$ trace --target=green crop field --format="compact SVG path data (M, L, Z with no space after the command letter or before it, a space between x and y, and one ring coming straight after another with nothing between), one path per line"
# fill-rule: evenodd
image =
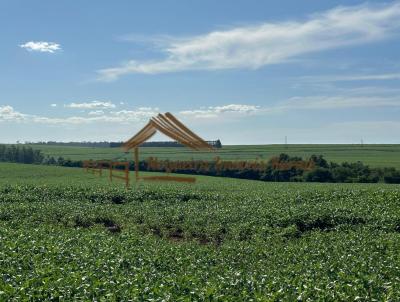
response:
M283 301L400 301L400 185L369 184L270 183L226 178L198 177L197 184L167 183L141 183L126 190L120 181L110 184L106 178L85 173L84 169L0 163L0 301L76 300L87 301Z
M329 161L340 163L345 162L353 162L360 161L372 167L391 167L400 168L400 145L303 145L257 145L249 146L226 146L213 152L203 152L193 151L187 148L183 148L166 147L162 148L156 147L150 147L140 148L140 155L141 159L145 159L151 156L161 159L201 159L210 160L218 156L226 160L256 160L257 158L261 160L266 160L281 153L286 153L292 156L296 155L306 158L313 154L322 155ZM121 148L99 148L37 145L32 145L32 147L42 150L44 154L56 157L60 156L74 160L99 159L132 159L132 153L125 154Z

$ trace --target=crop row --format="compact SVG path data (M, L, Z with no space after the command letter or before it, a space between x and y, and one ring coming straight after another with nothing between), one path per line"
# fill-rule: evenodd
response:
M213 186L188 188L179 186L152 186L129 190L116 187L57 186L35 185L9 185L0 187L0 293L0 300L151 300L162 301L219 300L301 300L321 300L325 301L350 300L398 300L400 296L400 190L394 186L289 186L283 191L281 186L262 186L248 181L239 192L234 188L230 190L216 182Z

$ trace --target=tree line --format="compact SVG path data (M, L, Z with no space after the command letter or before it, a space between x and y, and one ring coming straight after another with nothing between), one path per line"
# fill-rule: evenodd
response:
M180 169L173 171L176 173L196 175L203 175L247 179L274 182L320 182L343 183L376 183L380 182L389 183L400 183L400 171L394 168L372 168L359 161L354 163L349 163L345 162L340 164L326 161L322 155L312 155L308 160L304 160L300 157L292 157L286 154L280 154L279 156L269 160L264 170L244 169L232 169L216 167L214 162L209 162L207 171L201 168L185 169ZM74 161L60 157L56 161L53 157L47 160L47 164L56 164L69 167L82 167L82 161ZM140 171L168 172L164 169L152 169L147 161L140 161L139 166ZM130 170L135 170L135 163L130 160ZM304 169L310 162L314 163L312 169ZM281 163L283 168L279 168L276 164L277 160ZM298 165L299 161L305 161L305 166ZM203 165L204 161L198 161L198 167ZM290 163L297 163L292 165Z
M204 175L236 178L278 182L322 182L345 183L376 183L380 182L391 183L400 183L400 171L392 167L384 168L372 168L359 161L354 163L345 162L340 164L326 161L322 155L313 155L306 160L300 157L282 154L269 160L264 170L257 170L248 168L242 169L234 169L217 167L215 162L209 162L207 170L199 168L205 161L198 161L198 166L190 169L179 169L173 172L185 174ZM79 160L66 159L62 157L55 158L51 156L46 156L39 150L35 150L30 147L15 145L0 145L0 162L12 162L30 164L34 164L55 165L67 167L83 167L83 162ZM138 170L145 171L167 172L164 169L155 170L150 167L147 161L140 161ZM135 165L133 161L130 162L130 170L134 170ZM306 168L310 162L313 163L311 170ZM303 161L306 165L299 165L298 163ZM281 166L276 164L281 162Z
M30 164L40 164L44 162L45 157L40 150L35 150L31 147L21 146L23 147L12 145L0 145L0 162L12 162Z
M110 142L106 141L100 142L85 142L87 141L79 142L64 142L48 141L46 142L25 142L25 144L34 145L62 146L85 147L109 147L113 148L122 146L124 142ZM161 141L157 142L145 142L139 146L141 147L184 147L183 145L175 141ZM211 141L207 141L210 145L216 148L222 148L222 142L218 139Z
M58 146L62 146L81 147L111 147L111 144L117 144L117 143L105 141L99 142L91 142L87 141L77 142L67 142L47 141L42 141L40 142L25 142L25 144L34 145L39 145Z
M216 176L277 182L321 182L344 183L376 183L380 182L391 183L400 183L400 171L394 168L372 168L359 161L354 163L345 162L340 164L326 161L322 155L313 155L307 160L297 156L292 157L286 154L282 154L269 160L264 170L246 169L224 169L215 166L215 162L210 162L207 170L197 169L183 169L174 171L177 173ZM140 170L151 171L146 162L140 162ZM156 172L166 172L165 169L161 169ZM200 167L202 161L198 161ZM304 165L298 165L303 161ZM307 169L310 165L313 169ZM132 163L133 168L135 163Z

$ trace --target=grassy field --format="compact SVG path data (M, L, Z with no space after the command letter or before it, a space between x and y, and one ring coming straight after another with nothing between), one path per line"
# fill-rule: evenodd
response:
M166 183L144 183L126 190L121 182L110 184L107 179L88 174L81 169L2 163L0 167L0 301L21 300L81 300L112 301L125 300L186 301L400 301L400 186L379 184L341 184L273 183L223 178L199 177L196 184Z
M185 148L164 148L148 147L140 149L140 156L142 160L152 156L162 159L205 159L210 160L218 156L226 160L255 160L256 158L267 160L273 156L283 153L305 157L308 157L313 154L322 154L327 160L340 163L345 161L350 162L360 161L372 167L393 167L400 168L400 145L366 145L362 146L358 145L289 145L286 147L283 145L259 145L249 146L226 146L214 152L198 152ZM125 154L121 148L100 148L78 147L43 146L33 145L34 148L40 149L46 154L56 157L60 156L75 160L98 159L132 159L132 154Z

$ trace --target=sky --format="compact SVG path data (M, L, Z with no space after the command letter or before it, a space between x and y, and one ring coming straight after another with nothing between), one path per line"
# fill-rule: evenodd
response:
M0 0L0 143L48 141L124 141L131 137L147 123L148 119L159 113L171 112L195 132L207 140L220 139L223 144L283 144L286 136L288 143L367 143L400 143L400 1L312 0L302 1L209 0L195 1L170 0L156 1L76 1L38 1ZM167 140L165 136L159 135L152 140Z

